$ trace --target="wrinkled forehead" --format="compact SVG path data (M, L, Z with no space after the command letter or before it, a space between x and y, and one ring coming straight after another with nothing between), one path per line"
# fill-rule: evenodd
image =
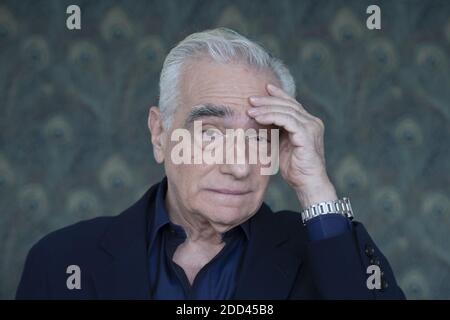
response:
M195 109L199 109L203 106L210 107L217 109L224 109L224 114L220 117L225 121L238 121L242 123L255 121L248 117L246 113L247 109L251 108L248 98L251 96L262 96L267 95L266 86L269 83L278 84L278 80L270 71L260 70L242 63L219 63L206 59L201 59L187 63L180 77L180 95L181 103L180 108L184 109L181 113L187 118Z
M248 101L248 97L255 95L267 95L266 86L269 83L278 83L277 79L270 71L262 70L258 70L254 67L241 63L220 63L207 59L203 58L201 59L188 62L183 70L180 78L181 96L185 105L193 106L203 103L209 103L224 104L232 106L239 105L249 106ZM217 101L207 101L209 100L219 100Z

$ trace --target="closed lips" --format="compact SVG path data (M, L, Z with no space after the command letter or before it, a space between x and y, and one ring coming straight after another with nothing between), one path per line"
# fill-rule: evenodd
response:
M246 190L242 190L224 189L206 189L209 191L223 194L234 195L243 195L251 192Z

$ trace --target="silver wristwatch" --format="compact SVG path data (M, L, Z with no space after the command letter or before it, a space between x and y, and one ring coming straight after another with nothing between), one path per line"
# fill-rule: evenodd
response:
M344 198L337 200L330 201L314 204L303 210L301 214L303 225L309 220L320 215L333 214L340 214L350 219L353 219L353 213L351 205L349 198L344 197Z

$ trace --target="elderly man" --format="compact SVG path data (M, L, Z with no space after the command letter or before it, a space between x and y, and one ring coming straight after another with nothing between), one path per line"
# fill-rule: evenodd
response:
M65 298L210 299L380 299L404 298L388 263L360 223L354 222L349 199L339 199L326 171L323 142L324 126L322 121L309 113L295 98L295 85L291 74L281 61L273 57L260 46L231 30L220 28L190 35L169 52L161 72L159 106L150 107L148 121L155 160L164 164L166 178L150 188L138 202L117 217L102 217L82 222L52 233L41 240L30 250L17 294L18 298ZM276 141L271 141L267 135L245 136L244 143L227 144L226 149L241 150L253 139L266 145L276 144L276 158L271 151L271 161L277 161L283 178L294 189L299 201L299 212L274 212L262 201L271 176L260 171L267 163L247 161L251 154L263 145L245 151L245 161L227 161L212 163L201 161L174 162L174 149L178 143L176 137L180 130L194 134L190 147L204 151L209 143L215 143L216 153L231 129L267 130ZM194 124L201 121L201 131L195 139ZM193 157L189 150L183 149L185 160Z

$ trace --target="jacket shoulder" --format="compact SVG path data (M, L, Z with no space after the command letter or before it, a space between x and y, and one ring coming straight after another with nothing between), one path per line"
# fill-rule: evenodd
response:
M16 299L47 299L52 297L51 292L65 292L54 289L65 285L67 276L66 270L68 266L74 264L83 268L92 264L95 258L99 256L96 249L99 237L101 237L108 225L113 221L114 217L99 217L93 219L80 222L52 232L45 236L32 246L27 256L19 285L16 294Z
M39 240L34 246L35 248L55 249L67 247L83 246L83 244L96 243L104 233L107 228L117 217L105 216L81 221L63 228L51 232Z
M46 252L54 256L60 254L69 255L70 253L81 252L87 252L93 248L99 241L108 227L117 217L109 216L104 216L78 222L52 232L51 232L42 238L32 247L31 251L37 254Z

